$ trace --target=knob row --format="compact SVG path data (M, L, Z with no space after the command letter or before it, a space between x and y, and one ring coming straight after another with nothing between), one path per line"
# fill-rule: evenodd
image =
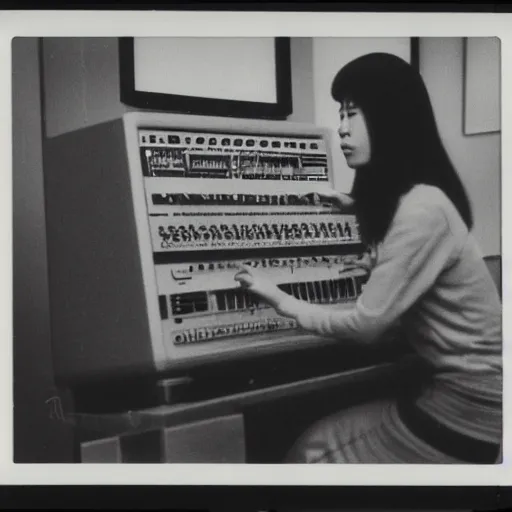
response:
M175 193L173 194L152 194L152 201L154 205L237 205L274 205L278 206L295 205L320 205L329 203L320 199L316 194L310 193L301 195L295 194L284 194L280 195L262 194L199 194Z
M268 318L254 321L231 324L220 326L196 328L186 330L173 334L173 343L176 345L181 345L215 340L228 337L278 331L288 329L292 329L297 327L296 321L279 318Z

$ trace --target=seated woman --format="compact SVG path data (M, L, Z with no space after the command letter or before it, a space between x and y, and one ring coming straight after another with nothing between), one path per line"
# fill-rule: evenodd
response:
M379 342L379 336L399 318L409 342L429 368L428 376L420 392L393 399L366 403L324 419L306 431L297 441L286 459L289 463L495 463L499 455L502 427L502 375L501 304L497 290L471 232L473 222L470 204L463 186L442 144L427 91L420 74L402 59L388 54L377 53L363 56L351 62L339 71L332 84L332 96L339 103L341 147L348 165L356 171L351 197L329 189L323 194L341 207L351 205L356 213L363 241L375 249L377 257L369 279L353 310L338 310L298 300L283 292L253 268L242 267L235 277L239 284L270 304L281 315L295 319L302 328L310 332L338 338L340 343L349 338L367 345Z

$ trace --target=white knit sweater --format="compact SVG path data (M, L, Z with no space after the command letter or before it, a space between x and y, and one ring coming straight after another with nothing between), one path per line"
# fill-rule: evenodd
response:
M355 339L365 343L378 342L379 335L399 319L412 346L431 368L435 377L418 402L422 408L450 427L478 438L493 442L501 442L501 382L502 361L501 304L498 292L475 241L452 203L440 189L425 185L417 185L403 197L386 237L378 247L376 264L354 308L350 310L338 310L297 300L292 297L286 298L286 309L302 328L323 335Z

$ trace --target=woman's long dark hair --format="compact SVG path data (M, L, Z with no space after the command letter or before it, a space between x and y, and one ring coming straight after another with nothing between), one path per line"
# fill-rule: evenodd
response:
M355 208L364 242L377 243L383 240L393 219L401 196L409 191L415 184L428 184L440 188L453 203L469 229L473 226L471 206L463 185L442 143L427 90L419 72L399 57L384 53L372 53L353 60L341 69L333 80L331 92L335 101L351 100L361 109L365 117L371 144L371 163L356 171L352 193L355 203Z

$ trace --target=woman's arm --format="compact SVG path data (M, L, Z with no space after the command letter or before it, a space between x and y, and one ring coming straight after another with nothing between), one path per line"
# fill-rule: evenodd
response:
M379 249L378 261L372 272L363 292L352 309L345 310L308 303L297 299L279 290L273 283L250 276L245 283L246 287L258 294L281 314L295 319L303 329L322 335L347 337L364 341L372 341L388 328L431 287L441 272L456 254L457 242L451 231L446 217L441 207L436 204L417 204L412 207L399 209L387 235ZM245 270L238 274L237 279L243 284Z

